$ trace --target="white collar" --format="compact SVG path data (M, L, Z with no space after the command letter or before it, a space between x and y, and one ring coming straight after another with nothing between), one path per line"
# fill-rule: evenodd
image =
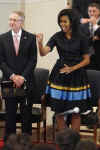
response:
M100 17L99 16L96 22L98 23L100 21Z
M12 29L12 35L13 37L16 33L18 37L21 37L22 31L22 29L20 29L19 32L15 33Z

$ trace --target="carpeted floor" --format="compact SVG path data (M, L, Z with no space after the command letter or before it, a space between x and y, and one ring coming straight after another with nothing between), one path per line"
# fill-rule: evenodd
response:
M47 127L47 139L46 143L50 144L54 144L54 142L52 138L52 131L51 127ZM3 140L4 134L4 128L0 128L0 150L4 144ZM32 137L33 143L36 143L34 144L39 143L37 140L37 135L36 130L33 129L32 132ZM43 140L43 130L41 127L41 134L40 139L40 143L41 143L45 142ZM17 134L20 134L21 133L21 129L18 128L17 130ZM3 126L4 126L4 122L0 122L0 125Z
M44 143L43 138L43 130L41 127L41 131L40 142L37 141L37 135L36 130L33 129L32 132L32 139L34 144L40 143ZM47 139L46 143L51 144L55 144L53 140L52 132L52 128L51 127L47 127ZM4 128L0 128L0 150L2 148L4 144L3 140L4 132ZM20 134L21 133L21 129L18 128L17 130L17 134ZM4 124L5 123L2 123L2 127ZM0 123L1 125L1 121Z
M53 131L50 125L49 127L48 125L47 130L47 143L52 144L54 144L53 137ZM4 128L0 128L0 149L3 145L3 140L4 132ZM37 143L37 135L36 130L33 130L32 133L32 137L33 143ZM97 145L100 146L100 129L98 129L97 134ZM93 138L93 134L87 134L88 139L93 140L91 141L95 140ZM43 130L41 127L41 133L40 142L43 142ZM21 133L21 129L18 128L17 131L17 133ZM0 122L0 126L1 124L3 127L4 123L5 122ZM85 134L86 136L86 133Z
M47 141L53 142L53 136L52 132L53 132L51 127L47 127ZM0 122L0 139L3 139L4 135L4 130L5 130L4 126L4 122ZM32 139L33 141L37 141L37 131L38 130L34 129L32 131ZM40 141L44 142L43 141L43 136L44 136L43 132L43 128L41 128L40 137ZM20 134L21 132L21 128L17 128L17 134ZM2 128L1 129L1 127L2 127Z

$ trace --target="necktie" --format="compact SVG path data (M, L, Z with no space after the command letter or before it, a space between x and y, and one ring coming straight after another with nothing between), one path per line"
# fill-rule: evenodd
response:
M94 33L93 29L93 25L91 23L90 26L90 37L93 37Z
M16 55L17 57L18 53L19 47L18 35L16 33L13 38L14 42L15 49Z

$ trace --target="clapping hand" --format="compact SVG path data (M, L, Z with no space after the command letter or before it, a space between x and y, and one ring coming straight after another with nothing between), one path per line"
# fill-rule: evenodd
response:
M80 24L85 24L89 22L89 18L81 18L80 22L82 23Z
M89 20L90 23L94 25L97 23L97 19L95 17L91 17Z

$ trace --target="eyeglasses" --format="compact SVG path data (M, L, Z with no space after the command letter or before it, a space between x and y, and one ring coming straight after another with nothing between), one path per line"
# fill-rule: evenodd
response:
M21 19L17 19L9 18L9 21L17 22L22 21Z

